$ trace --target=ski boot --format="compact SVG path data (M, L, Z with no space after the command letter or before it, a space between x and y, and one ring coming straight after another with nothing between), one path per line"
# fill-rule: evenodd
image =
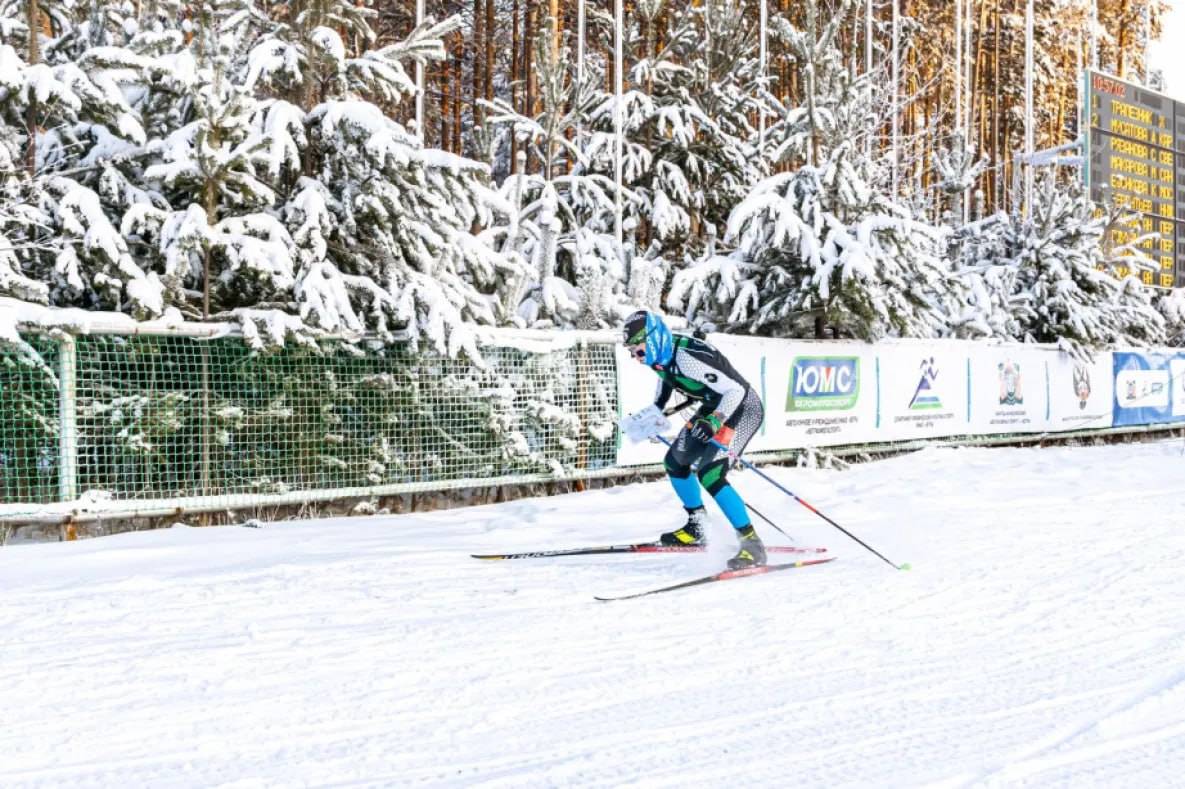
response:
M660 544L667 546L704 546L707 542L704 534L705 514L703 506L692 509L687 507L688 518L686 523L680 528L670 532L663 533L659 539Z
M740 544L738 553L732 558L728 560L727 565L730 570L738 570L756 566L766 565L767 557L763 543L751 524L736 531Z

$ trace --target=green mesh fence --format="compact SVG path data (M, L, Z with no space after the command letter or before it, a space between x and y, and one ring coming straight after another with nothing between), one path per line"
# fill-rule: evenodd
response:
M271 354L252 353L238 337L215 340L152 336L81 336L74 340L74 380L60 397L59 343L38 337L21 350L0 350L0 515L26 514L63 498L126 503L106 510L130 513L161 500L186 499L188 505L245 506L283 494L317 491L392 492L435 489L512 478L570 478L615 464L616 385L612 345L596 343L542 354L509 347L482 347L485 364L413 354L403 347L363 350L331 342L316 350L296 346ZM74 430L60 431L60 400L74 420ZM63 486L59 465L76 466L75 484Z
M24 502L35 504L56 501L59 493L59 410L58 349L56 344L44 338L30 338L22 347L0 345L0 502Z

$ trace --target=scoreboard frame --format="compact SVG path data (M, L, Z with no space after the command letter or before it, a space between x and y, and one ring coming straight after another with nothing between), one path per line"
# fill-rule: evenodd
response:
M1139 216L1139 229L1110 228L1107 239L1116 243L1129 243L1141 237L1140 250L1154 261L1153 268L1138 271L1143 284L1159 288L1185 287L1185 103L1098 70L1083 70L1082 128L1084 132L1082 177L1092 201L1104 203L1104 192L1116 205L1121 205ZM1132 272L1118 271L1121 276Z

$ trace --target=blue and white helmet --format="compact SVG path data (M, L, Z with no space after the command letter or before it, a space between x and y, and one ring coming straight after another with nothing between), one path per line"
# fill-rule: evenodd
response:
M647 366L666 365L672 358L674 351L674 342L672 334L658 314L643 310L639 310L628 317L623 326L623 340L626 345L636 345L645 342L645 354L644 361Z

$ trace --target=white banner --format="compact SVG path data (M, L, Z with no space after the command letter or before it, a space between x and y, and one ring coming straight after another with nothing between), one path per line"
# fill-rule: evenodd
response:
M1049 429L1056 431L1108 428L1112 426L1114 382L1112 357L1110 353L1098 353L1090 363L1077 362L1067 354L1056 351L1047 351L1050 408Z
M826 446L864 443L874 440L876 432L877 360L874 346L859 343L787 341L770 340L764 346L764 386L763 398L766 408L766 424L760 442L754 441L753 448L776 449L789 447Z
M1173 358L1170 370L1125 369L1113 371L1113 354L1100 352L1092 362L1082 363L1050 346L985 344L981 342L896 340L873 345L852 342L810 341L712 335L708 340L719 348L761 397L765 407L765 422L748 447L748 451L772 451L812 447L881 443L913 439L1108 428L1113 425L1113 400L1128 407L1155 407L1169 410L1170 379L1180 385L1171 388L1172 416L1185 416L1185 358ZM619 389L624 414L653 403L658 377L618 349ZM666 447L654 444L633 445L622 443L618 461L625 466L660 462ZM672 434L681 426L673 423Z
M1171 394L1171 416L1176 417L1185 416L1185 359L1178 357L1169 360L1169 379Z
M876 440L881 441L960 435L968 432L969 401L968 388L970 365L968 354L972 344L942 343L900 343L882 346L878 352L879 366L880 397Z
M970 362L969 385L969 419L964 432L972 435L1043 432L1048 424L1048 385L1046 363L1050 354L1043 349L1016 345L972 345L967 348Z

